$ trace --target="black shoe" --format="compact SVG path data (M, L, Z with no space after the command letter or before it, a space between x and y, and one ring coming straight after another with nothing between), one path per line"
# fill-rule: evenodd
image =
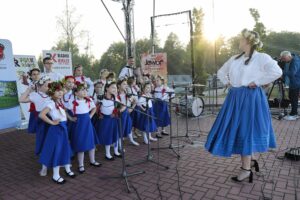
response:
M250 171L249 178L249 183L252 183L253 181L253 173L251 169L248 170L241 167L241 169L246 171ZM245 179L247 178L249 177L245 177L244 179L240 180L239 181L238 176L234 176L236 177L231 177L232 180L236 182L241 182Z
M251 160L251 168L254 167L256 172L259 172L259 165L257 161L258 160ZM252 164L253 162L253 166Z
M169 135L169 133L162 131L161 134L164 135Z
M102 164L95 161L94 163L90 163L90 165L96 167L100 167Z
M78 171L81 175L82 174L85 172L84 166L80 166L78 167Z
M105 159L109 161L113 161L114 159L114 157L109 158L106 156L105 155Z
M61 177L59 177L56 181L53 177L52 180L57 184L63 184L67 181L65 180ZM64 181L58 181L62 179Z
M156 138L162 138L162 135L158 133L156 134Z
M115 157L122 158L122 154L116 155L118 154L114 154Z
M71 175L72 171L69 172L65 171L65 173L68 177L73 178L77 177L76 176L76 175L73 171L73 175L72 173Z

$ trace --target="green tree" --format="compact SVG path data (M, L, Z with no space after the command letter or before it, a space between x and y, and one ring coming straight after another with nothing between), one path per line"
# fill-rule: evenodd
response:
M260 22L260 15L257 9L251 8L249 10L251 15L253 18L255 22L255 24L253 30L254 31L258 32L262 40L264 40L266 37L266 28L262 22Z

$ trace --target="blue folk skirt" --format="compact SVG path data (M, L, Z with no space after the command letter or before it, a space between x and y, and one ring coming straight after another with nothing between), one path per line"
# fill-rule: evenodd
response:
M156 101L153 106L154 112L156 119L155 119L157 127L165 127L169 125L170 125L170 117L168 109L168 103L164 101L160 100L162 101Z
M36 133L37 129L38 119L38 115L39 113L35 111L34 111L30 112L28 127L28 133Z
M132 127L137 128L138 128L138 124L139 118L141 114L139 111L140 111L140 109L137 105L132 112L130 114L132 121Z
M270 148L275 148L276 144L268 103L263 89L259 87L253 89L246 87L240 87L236 88L231 88L219 113L208 135L205 147L208 151L214 155L229 157L233 154L239 154L243 156L251 155L256 152L265 152Z
M71 158L72 154L70 145L68 137L67 124L66 122L60 122L60 124L56 125L51 125L48 130L42 150L40 156L40 160L39 158L40 163L50 168L58 166L63 166L71 163Z
M49 125L49 124L45 122L40 118L38 116L37 122L36 139L35 154L38 155L40 154L46 137L48 131Z
M130 114L127 108L126 110L125 110L121 113L122 129L123 137L127 137L131 132L132 128L132 120L130 116ZM120 137L121 137L120 133L119 136Z
M155 117L153 109L153 107L151 107L145 112L147 115L140 113L140 116L138 122L137 128L142 131L151 133L157 131L157 126L155 121L153 117ZM150 117L146 116L149 115L150 115Z
M116 142L119 137L119 129L118 118L114 117L110 115L103 115L103 117L98 120L96 124L96 128L97 136L99 140L99 144L106 145L110 145Z
M90 113L87 113L83 114L76 114L77 120L72 127L72 131L70 135L71 147L74 153L75 152L83 152L91 150L94 148L98 141L97 140L95 129L92 124L89 114Z

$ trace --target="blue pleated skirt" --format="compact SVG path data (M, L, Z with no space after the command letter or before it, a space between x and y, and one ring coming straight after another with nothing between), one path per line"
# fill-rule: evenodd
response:
M42 119L38 117L37 122L36 139L35 154L38 155L39 155L41 151L47 134L49 126L49 124L48 124L42 120Z
M70 145L68 137L67 124L66 122L60 122L60 124L56 125L51 125L48 130L42 150L40 156L40 160L39 158L40 163L50 168L58 166L63 166L71 163L71 158L72 154Z
M84 114L76 114L77 120L72 128L72 131L70 135L71 147L74 153L75 152L83 152L91 150L91 149L95 148L95 144L97 144L98 143L95 130L93 126L88 112Z
M106 145L110 145L116 142L119 137L119 129L118 118L113 117L110 115L103 115L103 117L98 120L96 124L96 128L97 136L99 140L99 144Z
M132 120L130 116L130 114L127 108L126 110L125 110L121 113L122 129L123 137L127 137L131 132L132 128ZM121 137L120 133L119 136L120 137Z
M137 128L138 128L138 126L140 114L138 111L140 111L140 109L137 105L135 108L130 114L132 121L132 127Z
M149 117L149 122L148 120L148 116L142 113L140 113L139 121L138 122L138 126L137 128L142 131L152 133L150 132L154 132L158 130L157 129L156 123L153 117L155 118L154 114L153 107L149 108L146 112L148 115L153 116L151 117Z
M30 112L28 127L27 132L30 133L36 133L37 129L38 119L38 112L34 111L32 112Z
M165 127L169 125L170 125L170 117L168 109L168 103L164 101L156 101L153 106L155 117L158 119L155 119L155 120L157 127Z
M239 87L237 88L231 88L219 113L208 135L205 147L208 151L214 155L229 157L233 154L239 154L243 156L251 155L256 152L266 152L270 148L275 148L276 146L275 136L273 131L271 117L266 96L262 88L258 87L254 89L246 87Z

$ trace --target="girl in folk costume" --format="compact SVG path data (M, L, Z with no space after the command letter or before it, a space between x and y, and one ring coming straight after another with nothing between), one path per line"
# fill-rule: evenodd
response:
M67 121L67 116L65 111L64 106L61 100L63 96L63 84L60 82L49 83L49 89L47 93L52 99L40 113L39 116L41 119L50 125L45 140L43 147L41 152L39 161L43 166L41 174L42 173L46 174L48 172L44 169L53 168L53 176L52 180L58 184L64 184L65 180L61 177L59 172L60 166L64 166L66 175L74 179L75 175L71 170L71 161L70 161L72 153L68 138L68 133L66 121ZM51 119L46 115L50 115Z
M106 77L107 77L109 73L108 69L102 69L101 71L100 69L99 77L100 78L96 80L95 79L94 84L98 82L101 82L104 86L106 83Z
M82 65L76 65L74 68L74 74L75 80L81 83L85 83L87 85L88 91L88 96L92 96L92 95L94 91L94 85L90 78L87 77L83 75L83 69Z
M79 165L78 169L79 173L85 173L84 164L84 152L89 150L90 165L96 167L100 167L101 164L95 161L95 146L98 142L95 134L95 130L92 124L91 119L96 112L96 108L94 103L92 99L88 97L87 90L84 83L76 82L73 91L74 91L75 99L68 104L68 109L71 109L75 117L71 119L75 122L72 126L71 135L71 145L73 152L77 153Z
M157 127L154 118L153 120L154 114L151 98L152 97L151 92L151 83L147 82L149 83L145 83L143 87L143 93L140 97L138 101L138 107L139 105L141 111L145 112L145 114L141 113L139 117L138 124L138 129L142 131L143 131L143 133L144 143L147 144L149 143L146 133L150 134L149 135L149 139L152 141L157 141L157 139L156 138L152 138L151 133L157 131ZM149 115L151 116L146 116Z
M168 107L168 103L165 101L168 100L171 96L171 94L172 90L168 87L164 85L164 81L163 77L158 75L155 80L156 80L155 83L154 96L157 100L155 101L153 106L156 119L156 123L157 127L161 127L161 133L159 133L158 132L157 137L161 137L161 135L168 135L168 133L166 133L165 128L167 126L170 124L170 116Z
M21 95L19 99L20 103L27 103L29 102L34 103L35 108L37 113L41 112L44 108L48 101L50 101L50 97L45 93L48 91L48 85L50 82L50 78L46 76L43 76L36 84L37 88L37 92L33 91L32 87L30 87ZM37 119L36 140L35 154L38 155L40 154L44 141L47 132L48 126L44 121L39 118Z
M111 82L107 82L105 86L105 94L103 100L101 100L101 103L99 109L99 119L96 123L96 128L99 141L99 143L105 145L105 159L108 160L114 160L114 157L111 155L110 150L110 146L113 144L117 144L118 137L119 133L118 128L118 112L116 104L117 88L116 83L117 82L113 81ZM118 145L114 145L114 155L117 157L121 157L121 155L118 150Z
M276 144L268 104L265 93L261 86L265 85L279 78L283 74L276 61L266 54L257 52L255 49L261 47L262 43L257 32L246 30L242 30L239 46L242 53L232 57L224 64L218 72L218 77L223 83L231 86L230 90L209 134L205 146L208 151L214 155L228 157L233 154L237 154L241 155L242 166L239 175L231 179L238 182L248 178L251 183L253 175L251 168L255 167L255 171L259 171L259 167L257 161L253 159L253 154L257 152L266 152L270 148L275 148Z
M99 81L95 83L94 82L94 87L93 100L95 104L97 109L95 110L99 110L100 106L100 101L103 99L104 95L104 85L106 85ZM92 119L92 122L95 127L97 121L99 117L98 114L100 113L96 112Z
M135 100L135 102L138 102L139 97L140 89L137 85L136 83L136 79L133 75L132 77L129 77L127 81L128 85L127 90L127 94L132 95L132 96ZM138 134L135 128L137 128L138 124L138 121L140 113L138 112L139 111L133 110L130 115L132 119L132 125L134 128L133 133L134 131L135 137L138 137L142 135ZM139 109L139 108L140 107L136 108Z
M121 111L122 131L123 137L129 137L131 143L136 146L140 146L139 145L136 141L134 141L132 134L132 120L130 116L131 111L132 112L136 105L135 98L132 96L127 95L126 90L128 86L127 84L127 80L126 78L122 78L124 79L118 81L117 84L119 93L118 96L118 100L124 105ZM127 107L131 106L132 108L128 109ZM121 143L120 139L118 143L120 145ZM120 134L119 137L121 137Z
M65 76L65 78L63 80L64 90L64 94L62 98L63 103L65 108L67 108L69 103L69 102L74 100L74 97L73 90L75 82L75 78L72 76ZM74 127L74 121L73 123L70 119L69 121L68 119L67 124L69 135L69 137L72 131L73 125ZM66 111L70 116L74 117L71 109L66 109Z
M30 103L30 108L29 110L30 114L28 126L28 133L36 133L37 128L38 114L36 110L35 106L33 102ZM32 90L36 92L37 90L36 82L40 79L40 69L38 68L32 68L28 73L30 81L29 86L30 88L31 86Z

